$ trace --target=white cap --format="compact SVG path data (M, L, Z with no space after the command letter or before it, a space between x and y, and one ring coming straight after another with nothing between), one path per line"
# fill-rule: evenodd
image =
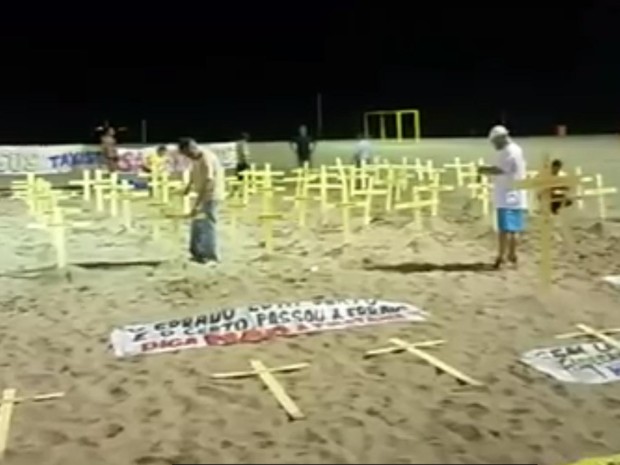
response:
M492 140L499 137L509 136L509 132L507 128L505 126L499 125L495 125L497 126L492 127L489 133L488 137L491 141Z

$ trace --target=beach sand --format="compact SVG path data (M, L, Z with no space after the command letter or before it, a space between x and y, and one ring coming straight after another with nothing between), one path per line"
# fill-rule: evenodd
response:
M456 196L442 207L442 214L421 235L404 215L380 215L366 230L356 226L353 243L343 248L341 233L321 230L315 217L307 231L298 231L293 221L283 222L276 237L276 255L266 259L260 245L260 229L248 218L234 232L226 218L221 222L223 263L217 270L184 263L185 242L166 233L161 241L152 242L145 227L130 233L111 220L97 222L97 231L71 231L69 241L71 262L131 259L172 259L158 266L96 268L70 267L70 277L51 271L25 275L23 270L53 265L54 255L46 232L25 229L31 221L22 202L0 199L1 254L0 388L15 387L21 395L65 391L65 398L42 403L25 403L15 407L6 465L61 465L216 463L526 463L560 465L580 458L620 452L620 391L617 384L593 386L562 384L518 363L519 355L532 348L559 345L553 335L570 331L580 322L599 328L620 327L619 292L600 280L603 275L620 273L620 224L575 220L572 249L566 239L556 245L554 289L547 295L538 293L537 236L530 230L523 242L520 270L486 271L445 271L437 265L492 262L496 241L491 229L464 206L463 197ZM189 316L229 306L304 300L322 297L378 298L414 304L431 313L428 322L337 331L247 345L191 350L117 360L108 348L110 331L125 324L152 322L164 317ZM258 358L269 366L309 361L311 367L278 377L307 418L292 423L258 379L213 381L210 374L248 369L249 358ZM364 351L388 345L388 339L396 336L411 342L445 338L446 344L429 351L486 385L481 388L463 387L414 356L402 353L364 360Z

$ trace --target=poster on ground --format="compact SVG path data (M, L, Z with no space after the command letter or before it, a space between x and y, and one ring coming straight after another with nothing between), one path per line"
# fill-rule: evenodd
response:
M620 381L620 350L602 342L590 342L532 350L522 355L521 361L537 370L563 382L586 384L601 384Z
M610 276L607 276L602 279L607 282L613 286L616 287L620 288L620 275L614 275Z
M427 316L426 312L413 305L388 301L368 299L347 299L339 300L305 301L292 303L259 305L224 309L191 317L170 319L148 324L129 325L113 330L110 339L114 354L118 357L123 357L181 350L191 348L207 347L261 342L279 337L287 337L324 331L400 322L423 322Z

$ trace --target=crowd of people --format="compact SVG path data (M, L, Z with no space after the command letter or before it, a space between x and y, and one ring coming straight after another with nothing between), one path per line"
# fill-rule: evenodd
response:
M496 161L493 165L479 167L479 175L492 177L498 233L498 252L493 266L499 270L506 262L516 266L518 262L517 251L518 237L525 229L528 198L526 191L515 187L515 183L527 178L527 164L522 148L512 139L507 127L498 125L490 130L488 139L496 151ZM202 264L213 265L220 261L217 239L217 228L218 208L225 195L225 171L217 155L209 149L201 148L193 138L181 138L178 144L178 153L190 160L191 172L190 181L182 194L196 193L191 213L190 244L189 249L192 261ZM301 124L297 133L290 141L290 148L295 155L299 166L312 165L312 159L317 147L317 141L310 135L307 127ZM116 144L117 129L110 126L101 127L100 137L101 153L109 171L117 171L119 159ZM244 172L250 168L250 135L243 132L236 144L236 158L235 173L241 180ZM371 162L373 150L370 140L363 134L359 134L352 155L352 161L357 167ZM551 189L549 209L555 216L564 208L572 205L568 186L559 186ZM145 158L143 170L149 173L165 162L169 154L168 146L162 145ZM550 169L552 175L559 176L563 166L561 160L553 160Z

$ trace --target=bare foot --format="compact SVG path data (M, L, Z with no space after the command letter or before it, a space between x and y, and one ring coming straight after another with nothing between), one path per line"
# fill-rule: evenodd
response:
M493 265L493 268L497 270L501 269L504 261L503 262L503 258L498 257L495 261Z

